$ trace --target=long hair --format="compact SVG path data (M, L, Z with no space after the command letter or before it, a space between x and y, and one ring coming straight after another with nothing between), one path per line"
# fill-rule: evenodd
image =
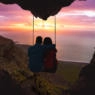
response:
M52 44L52 41L50 37L46 37L44 40L43 44L46 45L48 45Z

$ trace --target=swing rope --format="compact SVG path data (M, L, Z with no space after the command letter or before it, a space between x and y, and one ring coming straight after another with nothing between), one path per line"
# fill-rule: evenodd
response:
M34 44L34 14L33 16L33 46Z
M56 16L54 16L54 35L55 45L56 47ZM33 46L34 44L34 22L35 20L33 15L33 17Z
M54 35L55 39L54 37L55 41L55 46L56 44L56 15L54 18L54 26L55 24L54 29Z

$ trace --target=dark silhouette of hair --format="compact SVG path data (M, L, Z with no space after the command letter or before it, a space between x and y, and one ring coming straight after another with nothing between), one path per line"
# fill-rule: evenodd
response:
M43 44L48 45L52 44L52 41L50 37L46 37L44 40Z
M42 37L41 36L37 36L36 39L36 43L37 43L41 44L42 42Z

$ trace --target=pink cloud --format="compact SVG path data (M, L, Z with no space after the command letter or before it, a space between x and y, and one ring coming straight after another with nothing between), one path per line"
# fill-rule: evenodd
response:
M60 23L63 28L64 24L67 24L72 25L70 24L77 25L92 25L94 28L95 16L91 17L92 16L86 13L84 13L89 11L91 13L92 10L94 14L95 10L95 6L94 8L95 4L95 0L88 0L84 1L76 0L74 3L69 6L64 8L58 13L56 17L57 17L57 21L58 25ZM10 5L5 5L0 3L0 25L3 26L8 26L14 24L18 24L23 23L27 25L32 25L32 13L31 13L28 11L22 9L17 5L16 4Z
M77 0L69 6L67 7L65 7L61 10L65 11L78 10L95 10L95 0Z
M16 4L10 5L12 4L8 5L2 4L0 2L0 26L7 26L8 24L8 26L12 24L19 23L26 23L31 24L32 21L31 20L32 14L28 11L26 11L22 9L17 5Z

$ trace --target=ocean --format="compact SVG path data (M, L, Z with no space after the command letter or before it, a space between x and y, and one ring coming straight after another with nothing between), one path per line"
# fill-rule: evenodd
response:
M58 60L65 61L79 62L83 63L81 62L85 63L89 63L91 59L94 52L95 42L95 36L94 32L87 32L75 33L71 32L73 33L61 34L57 34L56 36L56 40L57 56ZM11 39L15 41L14 42L21 44L32 45L33 45L33 37L32 32L7 32L5 31L1 32L0 30L0 35L2 35L3 36ZM48 36L45 32L44 34L43 32L42 37L49 36L52 38L54 43L55 43L54 35L53 33L49 33ZM40 35L40 33L38 34L35 33L35 39L37 35Z

